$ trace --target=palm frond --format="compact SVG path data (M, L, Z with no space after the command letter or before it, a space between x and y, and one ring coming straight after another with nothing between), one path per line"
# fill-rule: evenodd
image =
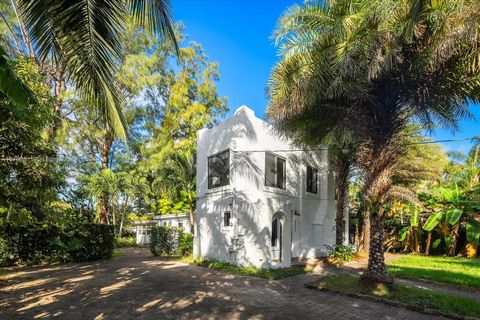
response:
M177 43L175 39L168 1L164 0L111 1L89 0L68 1L56 0L19 0L18 3L22 19L33 41L38 56L41 61L49 59L62 66L68 78L76 87L81 95L93 108L97 108L117 136L127 138L127 128L125 119L121 111L124 103L121 93L114 79L123 55L121 51L125 22L128 14L132 13L140 25L155 33L162 39L169 39L177 48Z

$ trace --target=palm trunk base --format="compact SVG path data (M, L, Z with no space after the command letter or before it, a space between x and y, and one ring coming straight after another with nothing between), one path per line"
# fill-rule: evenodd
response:
M370 243L368 265L367 269L364 272L361 277L360 283L366 285L371 285L380 283L388 285L393 284L393 277L390 276L386 270L384 254L384 221L383 212L372 218L372 223L370 226Z

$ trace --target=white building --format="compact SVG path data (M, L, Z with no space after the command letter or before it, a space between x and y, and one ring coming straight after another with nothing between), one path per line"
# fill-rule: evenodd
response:
M325 254L325 245L335 244L335 198L333 174L329 169L328 151L314 152L301 151L290 143L273 132L271 125L256 117L252 109L243 106L236 110L234 116L211 128L198 131L197 164L197 205L194 256L229 262L241 265L251 265L264 268L290 267L292 259L314 258Z
M189 213L177 213L179 214L158 215L153 218L155 219L136 222L132 225L132 230L135 230L136 234L136 243L145 245L149 243L150 239L150 231L153 226L161 226L176 227L183 228L185 233L190 233L191 227L189 216Z

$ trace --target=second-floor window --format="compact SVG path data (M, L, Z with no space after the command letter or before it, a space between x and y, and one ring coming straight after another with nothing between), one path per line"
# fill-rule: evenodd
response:
M286 163L285 159L270 153L265 153L265 185L267 186L274 187L282 189L285 189L286 185Z
M229 164L230 154L228 149L224 151L219 153L215 155L208 157L208 189L229 185Z
M306 180L307 184L306 188L307 192L316 194L318 190L318 171L317 169L307 165L307 178Z

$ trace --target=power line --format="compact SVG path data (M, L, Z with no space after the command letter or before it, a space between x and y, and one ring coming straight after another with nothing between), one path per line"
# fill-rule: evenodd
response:
M232 152L237 153L270 152L281 152L285 153L290 152L311 152L318 151L341 150L349 150L353 148L349 147L323 147L325 148L301 149L283 149L261 150L231 150ZM417 142L406 144L409 145L423 145L439 143L445 143L467 141L472 140L479 137L474 135L474 137L453 139L434 140L428 141ZM50 160L54 157L21 157L17 158L0 158L0 161L9 162L18 161L41 160Z

